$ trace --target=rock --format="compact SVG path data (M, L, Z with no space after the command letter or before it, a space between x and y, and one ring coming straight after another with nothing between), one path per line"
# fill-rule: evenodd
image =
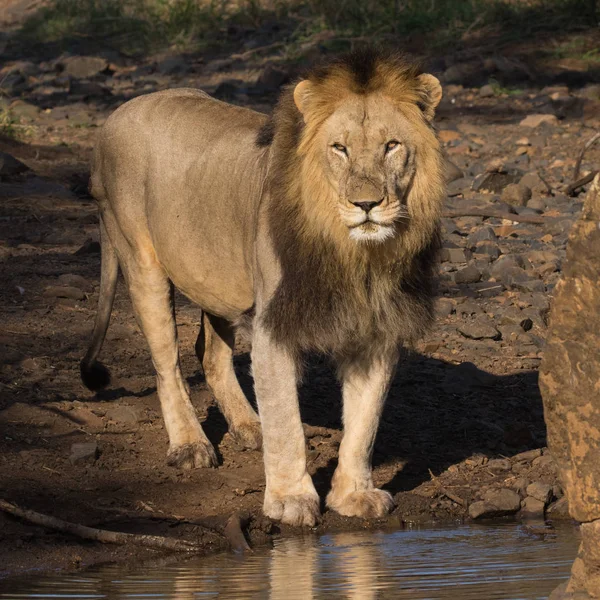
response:
M550 502L553 496L553 491L551 486L545 483L539 482L534 482L529 485L526 490L528 496L536 499L546 505Z
M500 254L500 250L497 244L489 242L483 242L476 245L475 250L475 258L479 255L486 255L491 260L495 260L499 258Z
M529 484L529 480L524 477L516 477L512 482L511 487L524 498L526 495L526 489Z
M547 185L541 177L537 171L531 171L523 175L523 176L519 181L519 183L530 188L535 197L540 194L548 194L550 191ZM529 201L527 204L529 205Z
M469 507L468 511L470 517L474 519L491 518L515 514L521 508L521 500L519 494L512 490L507 488L493 489L487 491L484 496L483 501L472 503Z
M519 124L519 125L524 127L535 128L539 126L544 123L549 125L554 126L558 125L558 119L555 115L551 114L532 114L524 118Z
M498 239L492 227L486 226L477 229L473 232L467 237L467 246L472 249L476 246L478 242L495 241Z
M72 464L75 464L87 461L91 461L92 462L98 458L99 452L98 444L95 442L86 442L82 443L74 443L71 447L71 454L69 459Z
M0 152L0 177L9 177L23 173L30 169L23 163L9 154L4 152Z
M435 313L438 318L444 318L452 314L454 310L454 303L450 299L446 298L437 298L435 305Z
M46 287L43 294L45 297L58 298L66 298L76 300L83 300L86 298L86 294L80 289L76 287L68 286L58 286L52 285Z
M502 459L492 459L487 463L486 468L492 471L503 471L512 469L512 464L510 460L501 458Z
M532 196L532 190L527 186L521 183L514 183L506 186L502 192L502 200L508 204L515 206L525 206Z
M473 323L468 323L460 324L457 328L460 334L467 338L477 340L487 339L498 340L502 337L500 333L490 320L479 319Z
M496 514L496 508L482 501L477 501L469 505L468 512L469 516L473 519L488 518L493 518Z
M475 192L485 192L495 194L501 193L506 186L516 183L522 178L522 171L513 171L509 173L501 172L492 172L483 174L476 177L472 187Z
M463 173L461 169L453 162L446 158L444 161L444 165L443 170L445 179L448 184L458 180L463 179Z
M456 272L454 276L454 280L456 284L467 284L474 283L478 282L481 278L481 273L477 267L473 264L471 264Z
M494 86L488 84L483 86L479 89L479 95L481 98L485 98L492 97L495 95Z
M531 517L543 517L545 509L545 503L535 498L529 496L524 499L522 508L521 509L521 515Z
M556 471L557 465L555 460L551 454L546 454L537 457L533 460L532 464L535 468L548 470L552 471Z
M108 61L105 59L100 57L86 56L73 56L65 59L62 62L64 73L69 76L76 79L84 79L91 78L105 70L108 66Z
M538 458L542 456L542 450L538 448L536 449L529 450L517 454L512 457L513 462L521 462L526 461L531 462Z
M466 263L471 258L471 254L469 250L462 248L456 247L452 247L444 246L440 251L440 259L442 262L461 263Z

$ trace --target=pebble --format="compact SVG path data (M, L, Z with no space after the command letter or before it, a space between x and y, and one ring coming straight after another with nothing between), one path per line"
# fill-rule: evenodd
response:
M119 405L106 410L106 418L114 422L131 424L140 422L143 419L141 410L139 408L126 405Z
M534 467L536 464L534 460L542 456L542 450L538 448L519 453L513 456L512 459L514 463L525 461L534 461Z
M494 86L488 84L483 86L479 89L479 95L481 98L485 98L492 97L495 95Z
M520 183L514 183L506 186L502 192L502 200L508 204L515 206L525 206L532 196L532 190L527 185Z
M456 272L454 276L454 280L456 284L467 284L474 283L478 282L481 278L481 273L475 264L470 264Z
M545 508L545 503L533 497L529 496L523 500L523 504L521 509L521 513L523 516L536 517L543 517Z
M520 121L519 125L524 127L535 128L543 124L548 124L554 126L558 125L558 119L555 115L551 114L533 114L529 115Z
M553 496L552 486L542 482L533 482L526 488L527 495L538 500L542 502L546 505L550 502Z
M500 471L509 470L513 467L510 459L493 459L488 462L487 468L492 471Z
M467 323L459 325L457 329L463 336L470 339L479 340L486 339L497 340L501 339L501 334L491 321L489 322L479 320L473 323Z
M508 488L502 488L488 490L484 495L483 500L470 504L468 511L472 519L487 518L492 518L514 514L521 508L521 499L518 493Z
M440 259L442 262L461 263L466 263L471 257L470 251L464 248L452 247L443 247L440 251Z
M71 454L69 459L72 464L88 461L88 460L93 461L99 456L99 450L97 442L85 442L83 443L74 443L71 447Z
M65 74L76 79L85 79L93 77L103 71L108 67L108 63L106 59L100 57L86 56L75 56L66 58L62 62Z

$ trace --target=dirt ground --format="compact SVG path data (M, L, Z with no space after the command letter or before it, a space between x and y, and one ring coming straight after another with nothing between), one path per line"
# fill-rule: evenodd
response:
M82 524L128 532L149 533L199 540L208 551L227 548L228 542L215 523L237 511L251 516L245 531L251 543L264 543L281 529L261 516L264 481L261 452L240 450L227 433L225 423L205 385L193 348L199 326L200 310L180 295L177 299L177 317L183 369L190 384L197 413L221 460L220 468L183 472L166 466L167 438L160 412L149 353L135 322L125 287L121 281L102 358L114 377L110 388L94 396L81 385L78 364L86 349L96 309L100 267L96 209L86 190L90 156L98 126L123 101L138 94L177 85L191 85L266 112L277 95L268 86L278 87L291 74L279 73L267 60L238 61L186 57L186 73L158 67L164 59L120 60L109 57L101 73L63 83L59 56L45 62L30 56L34 68L16 83L6 103L18 115L17 136L0 135L0 150L23 162L27 169L13 168L0 181L0 497L24 507ZM440 265L439 319L430 334L403 360L393 384L376 443L374 480L393 494L397 507L388 519L376 522L346 519L326 511L317 531L345 528L399 527L409 522L472 519L471 506L506 489L517 493L525 510L535 482L551 489L537 517L567 514L553 461L545 450L545 429L537 376L552 289L559 275L568 231L580 207L580 200L563 194L571 178L577 151L598 126L600 95L579 78L576 85L531 83L519 96L497 89L490 95L480 86L451 82L455 73L448 75L438 123L446 151L461 172L450 192L448 209L491 207L507 211L506 180L494 192L477 184L485 173L538 172L548 187L545 191L529 180L537 208L518 204L513 214L545 215L547 224L520 224L500 219L466 216L444 219L446 250L470 248L462 262L447 252ZM32 570L75 569L106 561L138 561L156 556L156 551L132 547L100 545L34 526L0 513L0 577ZM301 411L307 430L310 471L323 498L328 489L341 437L340 390L327 359L312 357L301 393ZM235 367L246 394L253 396L247 348L239 347ZM508 256L530 279L509 280L493 268ZM555 118L533 129L521 123L527 114L552 114ZM600 152L592 147L582 166L582 173L599 164ZM88 458L76 458L74 444L97 444ZM8 59L0 73L15 73L15 56ZM508 165L505 170L489 168L494 160ZM515 507L496 514L515 514L521 507Z

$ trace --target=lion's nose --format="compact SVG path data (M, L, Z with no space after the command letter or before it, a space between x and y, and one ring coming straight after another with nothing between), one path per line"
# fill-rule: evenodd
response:
M382 203L383 199L382 199L378 201L369 201L353 202L354 205L359 207L367 213L372 209Z

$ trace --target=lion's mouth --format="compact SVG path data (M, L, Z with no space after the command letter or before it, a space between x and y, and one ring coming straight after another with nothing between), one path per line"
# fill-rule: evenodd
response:
M391 225L380 224L368 219L359 224L350 228L350 237L357 241L362 241L381 242L394 236L394 227Z

